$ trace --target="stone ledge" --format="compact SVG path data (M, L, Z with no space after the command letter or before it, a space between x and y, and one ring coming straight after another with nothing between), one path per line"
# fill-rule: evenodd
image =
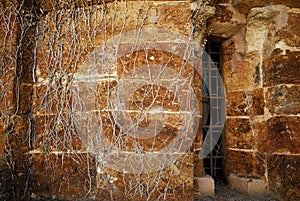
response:
M215 188L214 179L209 175L204 175L200 177L195 177L194 180L194 194L197 195L206 196L210 196L215 194Z
M256 196L265 195L269 194L267 186L267 184L264 180L256 178L242 177L240 177L234 174L230 174L227 178L228 181L231 188L249 196Z

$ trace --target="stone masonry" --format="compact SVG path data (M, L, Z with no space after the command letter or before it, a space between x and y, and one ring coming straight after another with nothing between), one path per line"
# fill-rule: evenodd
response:
M203 45L207 39L220 42L222 49L222 74L226 92L226 121L222 138L224 146L225 174L231 186L250 195L269 193L281 200L300 200L300 194L300 91L300 27L300 3L296 0L279 1L246 0L180 1L175 0L149 1L116 1L78 0L74 1L38 0L25 2L15 1L1 1L0 24L0 59L0 200L26 200L38 198L45 198L73 200L85 197L98 200L193 200L195 194L201 194L201 188L214 185L205 174L202 161L199 157L203 140L202 133L201 95L202 83L200 73L194 70L194 64L185 53L191 51L191 44ZM195 105L199 110L196 117L187 122ZM139 124L138 132L133 132L127 125ZM165 147L171 147L172 155L164 155ZM139 159L137 154L151 153L144 159ZM156 136L149 136L150 131L157 131ZM171 80L178 75L176 86ZM190 146L178 149L182 143ZM150 76L148 72L149 65L153 69ZM211 194L215 189L204 189ZM194 51L201 59L201 52ZM209 185L200 182L208 180ZM261 188L256 190L258 182Z

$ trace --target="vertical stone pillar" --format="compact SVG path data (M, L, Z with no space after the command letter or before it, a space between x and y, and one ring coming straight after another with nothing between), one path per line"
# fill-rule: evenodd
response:
M262 180L261 186L265 191L258 190L254 191L253 185L249 184L242 190L249 194L262 193L267 192L267 188L273 192L279 192L280 196L292 200L297 200L297 193L288 194L286 190L278 190L286 186L284 181L289 180L293 185L299 181L297 176L288 176L297 173L286 170L298 164L299 144L297 136L299 129L293 126L298 124L299 103L297 92L299 73L297 69L299 50L296 39L299 34L294 28L298 18L298 9L291 9L282 5L277 5L252 9L247 13L247 22L245 28L223 43L224 55L224 77L227 93L227 118L225 135L226 143L226 170L228 175L232 173L241 177L237 179L233 175L229 179L235 187L241 189L235 182L244 177L250 177ZM289 192L298 192L294 187L288 186ZM282 174L288 171L287 175Z
M289 200L300 200L299 181L299 172L295 170L300 164L300 159L299 155L300 151L300 131L299 127L300 117L300 98L299 94L300 80L299 64L300 60L300 50L299 46L300 32L298 26L300 19L300 8L289 8L285 6L275 6L271 9L274 13L275 24L269 31L268 39L274 41L265 43L266 47L271 46L272 48L264 58L262 68L263 84L264 88L266 105L265 110L267 114L265 118L259 122L259 126L260 132L257 133L257 146L258 150L267 154L266 161L267 164L266 175L270 190L282 199Z

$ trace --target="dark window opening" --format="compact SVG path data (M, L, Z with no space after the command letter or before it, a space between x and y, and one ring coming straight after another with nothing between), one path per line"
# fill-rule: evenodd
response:
M209 129L212 136L218 133L222 132L222 127L221 123L224 119L223 110L222 110L224 102L224 92L222 86L222 81L221 76L222 70L221 45L212 41L208 41L206 45L205 53L203 54L202 65L203 87L202 91L203 119L203 140L208 134ZM222 135L217 142L214 142L214 137L208 139L209 146L211 147L216 144L210 154L203 160L204 164L205 172L210 175L214 178L216 182L224 182L224 163L223 158Z

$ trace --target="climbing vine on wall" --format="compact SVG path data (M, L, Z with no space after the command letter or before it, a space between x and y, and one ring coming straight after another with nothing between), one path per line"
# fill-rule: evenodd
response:
M201 76L195 67L200 65L195 54L201 54L201 45L197 48L194 43L195 27L192 26L192 17L204 15L205 7L209 2L195 2L196 13L190 10L190 3L134 1L119 2L69 1L34 1L30 3L23 1L10 2L2 1L1 8L0 102L1 135L3 135L1 155L3 172L1 184L3 191L2 197L20 199L46 197L59 197L69 199L98 196L108 199L124 199L128 197L134 199L164 199L175 196L179 192L193 195L189 190L193 188L193 161L192 144L197 136L200 114L198 100L201 95ZM204 33L205 28L196 27L198 32Z

